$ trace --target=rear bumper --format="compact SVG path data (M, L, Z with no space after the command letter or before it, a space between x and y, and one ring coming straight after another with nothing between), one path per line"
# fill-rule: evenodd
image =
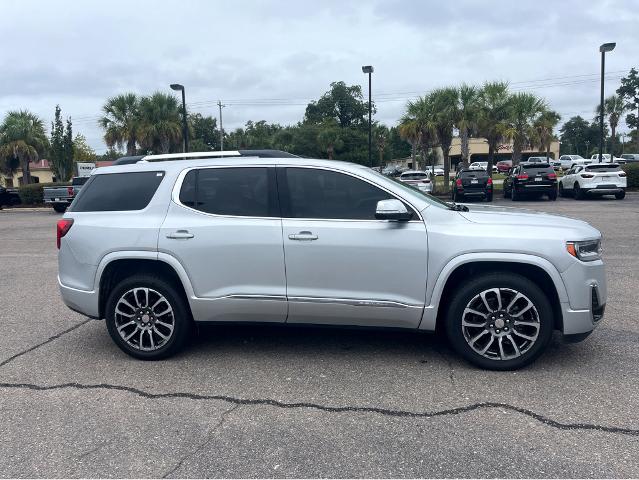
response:
M58 282L61 295L63 301L70 309L87 316L91 318L99 318L98 294L94 291L87 291L74 288L63 285L58 276Z
M588 186L583 188L587 193L600 194L612 194L619 193L625 190L625 187L614 185L607 185Z

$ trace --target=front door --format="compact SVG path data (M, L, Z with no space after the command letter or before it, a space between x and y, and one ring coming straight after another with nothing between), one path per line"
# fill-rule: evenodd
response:
M424 223L413 209L413 220L406 222L375 220L376 202L395 196L363 179L344 173L317 168L278 167L278 181L283 217L282 221L289 309L287 322L418 328L425 301L427 270L427 237Z
M191 300L196 321L240 321L285 322L287 312L282 229L275 183L275 167L243 167L214 167L193 169L183 175L178 197L174 197L159 234L159 251L175 256L186 270L194 290L195 298Z

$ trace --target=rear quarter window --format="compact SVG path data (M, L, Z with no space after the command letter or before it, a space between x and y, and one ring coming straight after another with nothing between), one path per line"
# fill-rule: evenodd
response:
M161 171L152 171L148 172L127 172L111 174L101 174L91 176L71 205L68 211L79 212L118 211L132 211L146 208L164 177L165 173Z

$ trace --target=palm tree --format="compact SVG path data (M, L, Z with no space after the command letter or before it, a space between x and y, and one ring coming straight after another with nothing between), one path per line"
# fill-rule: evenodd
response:
M473 132L476 130L477 126L479 111L479 91L476 87L462 84L459 88L458 102L456 120L456 127L459 131L461 146L461 155L464 168L468 168L470 156L469 139Z
M479 104L478 127L479 134L487 139L488 147L488 163L487 170L491 175L496 152L498 151L499 145L505 141L508 126L507 122L509 118L510 98L508 90L508 84L505 82L490 82L484 84L479 93Z
M426 158L429 152L437 143L436 116L435 105L432 94L428 94L413 101L409 101L407 105L407 118L411 119L415 124L416 131L418 132L418 142L422 156L422 161L425 165ZM431 166L434 168L434 164Z
M343 142L340 129L336 124L329 124L323 125L318 134L317 139L320 146L327 154L329 160L333 160L335 149L339 149L343 147Z
M611 130L611 145L610 150L611 158L614 157L614 150L616 139L616 130L620 118L626 110L626 105L622 97L618 95L612 95L604 100L604 114L608 115L608 119ZM598 108L599 112L600 108Z
M538 116L546 109L545 102L532 93L519 92L512 95L510 99L508 126L506 133L507 137L511 138L513 142L513 148L512 161L513 165L517 165L520 161L523 149L531 144L531 140L534 134L533 127L533 123Z
M179 148L182 141L182 126L181 121L180 106L177 98L171 95L160 92L156 92L150 96L142 98L139 103L139 110L140 114L138 132L139 142L144 149L156 153L168 153Z
M126 93L109 98L102 108L103 115L99 121L99 123L105 131L104 139L108 147L112 148L117 145L120 150L126 142L126 151L129 156L136 154L136 145L138 136L139 116L139 100L135 93Z
M418 146L420 138L419 127L415 119L405 116L401 120L398 129L401 138L408 142L411 146L411 155L413 168L418 170L418 165L416 155L417 146Z
M380 174L382 170L382 166L384 162L384 156L386 145L388 141L390 134L389 128L381 124L375 125L374 137L379 156L379 162Z
M546 151L546 158L549 159L550 153L550 149L552 141L556 140L556 136L554 134L554 129L562 117L556 112L551 110L545 109L535 121L533 125L534 135L534 143L539 146L540 150Z
M437 135L438 141L443 153L444 167L444 191L448 192L449 188L450 166L450 150L454 134L454 129L458 115L458 106L459 90L453 87L435 89L431 94L435 110L435 128Z
M30 162L34 162L47 151L49 143L45 131L43 121L34 114L26 110L8 112L0 126L0 157L7 159L14 159L18 160L22 171L23 184L31 184L31 179L29 167Z

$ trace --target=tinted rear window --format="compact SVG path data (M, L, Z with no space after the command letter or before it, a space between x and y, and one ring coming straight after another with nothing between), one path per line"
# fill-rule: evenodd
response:
M616 164L598 164L596 165L589 165L585 167L586 172L587 171L596 172L617 172L621 171L620 167Z
M547 164L543 164L545 165L531 166L523 166L523 170L529 174L550 173L554 173L554 169L549 165Z
M102 211L128 211L144 209L150 201L164 177L164 171L152 171L150 172L133 172L93 175L83 187L71 206L70 211L79 212Z
M475 178L479 178L488 177L488 173L486 171L478 170L472 170L470 171L464 171L460 172L460 176L464 178L468 178L472 177Z

